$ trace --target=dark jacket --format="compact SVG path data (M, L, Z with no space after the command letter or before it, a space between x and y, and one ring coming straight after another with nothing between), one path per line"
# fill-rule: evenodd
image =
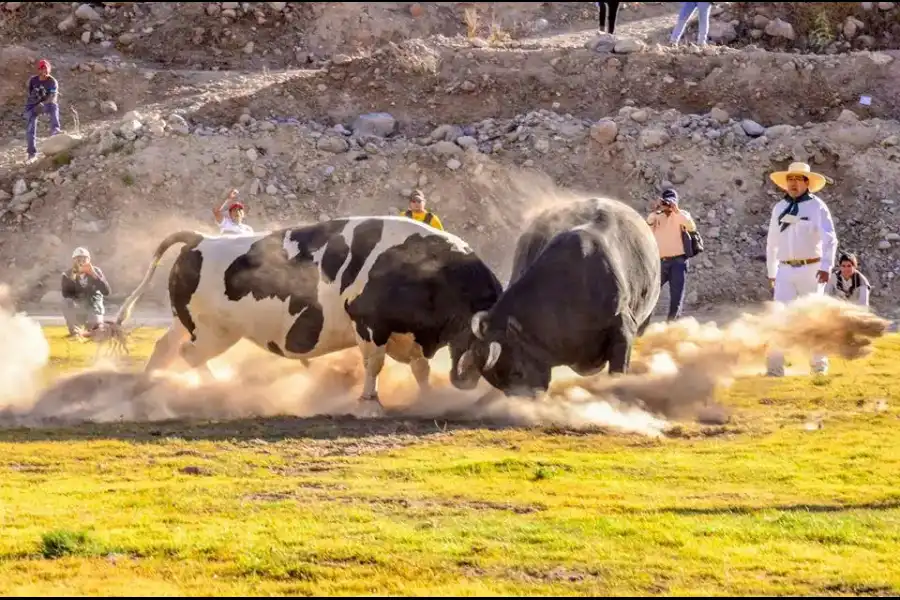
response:
M61 293L64 298L85 306L102 307L103 303L103 298L111 293L111 289L100 267L93 266L99 277L82 274L73 274L72 270L63 272L61 280Z

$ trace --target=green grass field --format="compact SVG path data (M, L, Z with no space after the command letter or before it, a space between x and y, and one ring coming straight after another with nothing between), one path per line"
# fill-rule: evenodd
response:
M736 410L730 424L710 428L687 423L678 434L659 440L624 434L578 434L542 429L497 429L419 421L285 418L209 423L110 424L54 429L0 429L0 591L5 595L523 595L750 595L895 595L900 590L900 422L893 401L900 389L900 336L881 339L872 358L853 362L834 360L828 378L741 379L720 400ZM60 328L47 328L53 351L52 375L89 363L95 347L65 342ZM145 359L158 332L144 331L137 358Z

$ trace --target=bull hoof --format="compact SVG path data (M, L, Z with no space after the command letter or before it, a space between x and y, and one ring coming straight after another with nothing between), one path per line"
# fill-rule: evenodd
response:
M381 418L385 416L385 412L383 407L377 397L360 398L358 407L353 413L359 418Z

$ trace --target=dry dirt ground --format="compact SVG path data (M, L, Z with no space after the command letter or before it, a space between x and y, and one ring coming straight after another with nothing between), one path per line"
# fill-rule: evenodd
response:
M842 247L857 251L874 288L873 304L887 313L893 309L900 221L896 206L900 126L896 121L900 73L888 26L894 11L849 9L834 14L835 48L810 55L790 46L808 45L807 22L821 24L821 10L796 15L765 3L721 3L711 30L719 41L734 27L733 45L668 47L664 44L675 21L675 3L624 3L615 44L597 38L595 8L589 3L97 3L91 7L52 3L6 3L2 9L0 63L0 193L0 279L14 284L23 305L51 307L57 299L58 274L74 245L87 245L112 279L115 305L138 281L154 244L174 228L196 227L213 232L209 209L233 186L250 202L250 223L259 227L352 214L376 214L400 210L410 189L421 186L448 227L468 241L505 277L512 243L525 209L552 200L553 190L615 195L643 212L661 187L674 183L707 239L707 253L693 263L687 311L746 304L768 298L762 263L765 227L775 193L765 174L794 160L806 160L835 180L823 194L835 215ZM81 135L74 146L25 167L22 110L24 83L38 57L51 58L61 85L63 128ZM795 40L765 33L757 38L753 26L794 17ZM846 21L853 13L878 43L845 42ZM390 114L373 128L357 119L367 113ZM164 302L162 276L155 283L149 299ZM697 25L690 25L684 40L693 40Z

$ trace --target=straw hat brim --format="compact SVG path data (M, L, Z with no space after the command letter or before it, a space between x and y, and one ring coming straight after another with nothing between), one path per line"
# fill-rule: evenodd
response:
M770 178L780 189L787 190L787 177L790 175L798 175L807 177L809 181L809 192L815 193L823 189L828 182L826 177L819 173L803 171L780 171L771 173Z

